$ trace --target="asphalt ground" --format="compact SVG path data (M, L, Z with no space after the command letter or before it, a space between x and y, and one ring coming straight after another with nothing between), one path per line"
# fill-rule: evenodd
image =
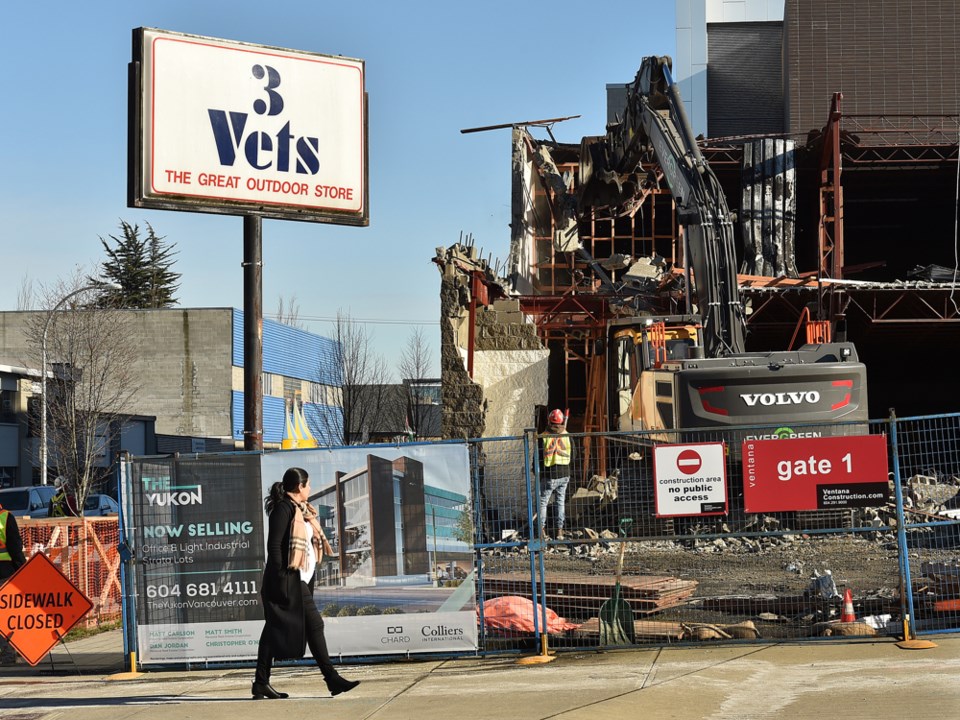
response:
M342 675L363 681L354 691L331 699L317 670L302 665L275 669L273 686L292 695L287 700L251 700L252 668L152 670L136 674L125 665L119 629L57 646L36 668L25 664L0 668L0 717L4 720L126 720L168 718L202 718L206 720L297 720L301 718L446 720L573 719L659 718L733 720L761 718L876 720L921 716L946 719L960 717L960 635L930 636L936 647L922 650L901 649L893 638L879 641L822 641L805 643L671 646L601 652L564 652L548 663L520 664L517 657L394 662L341 667Z

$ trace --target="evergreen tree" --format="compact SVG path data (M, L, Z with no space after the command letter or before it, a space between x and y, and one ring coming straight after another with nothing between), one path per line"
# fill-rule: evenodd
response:
M147 222L147 236L142 238L139 227L121 220L122 237L108 236L111 243L101 237L100 241L108 258L101 265L101 278L119 285L119 290L102 289L98 304L103 306L140 309L172 307L177 301L175 293L179 286L180 274L172 271L175 255L174 246L165 244L162 237L157 236L152 226ZM103 280L90 277L92 283L102 286Z
M164 308L171 307L177 304L175 293L179 287L179 279L181 275L171 270L176 253L173 245L167 245L163 242L164 238L157 236L148 222L148 247L150 303L149 308Z

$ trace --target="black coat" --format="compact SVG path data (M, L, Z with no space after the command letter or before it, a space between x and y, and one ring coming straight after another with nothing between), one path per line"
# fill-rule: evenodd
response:
M295 505L289 498L285 497L269 514L267 549L267 559L262 581L261 596L264 608L266 626L265 630L269 637L274 659L300 659L305 655L306 645L302 583L299 570L287 569L289 554L291 524L295 514Z

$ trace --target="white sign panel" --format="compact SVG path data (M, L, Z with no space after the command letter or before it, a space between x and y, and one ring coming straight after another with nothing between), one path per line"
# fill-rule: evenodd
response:
M133 58L139 80L136 185L130 189L134 206L242 213L255 211L262 215L358 224L368 223L365 91L365 65L360 60L287 50L151 29L139 29L139 57Z
M725 514L727 509L725 470L725 451L723 442L681 445L659 445L654 448L654 466L656 513L658 517Z

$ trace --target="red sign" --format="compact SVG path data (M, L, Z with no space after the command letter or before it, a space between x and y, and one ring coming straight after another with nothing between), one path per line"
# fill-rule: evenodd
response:
M0 587L0 632L30 665L37 665L49 651L92 607L91 603L45 554L37 553Z
M680 471L688 475L696 474L700 469L702 464L702 459L699 453L691 449L686 449L679 453L676 461L677 467Z
M754 440L744 440L742 448L745 511L749 513L838 509L852 507L873 507L885 504L889 498L888 470L886 438L880 435L865 436Z

